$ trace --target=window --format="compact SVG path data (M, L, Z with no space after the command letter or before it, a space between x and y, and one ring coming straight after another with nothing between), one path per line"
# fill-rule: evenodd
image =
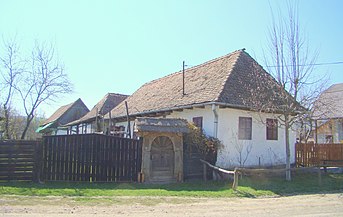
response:
M269 140L278 140L278 123L277 119L266 119L266 139Z
M200 129L201 131L203 127L203 117L193 117L193 121L194 125Z
M241 140L251 140L252 138L252 118L248 117L239 117L239 127L238 138Z

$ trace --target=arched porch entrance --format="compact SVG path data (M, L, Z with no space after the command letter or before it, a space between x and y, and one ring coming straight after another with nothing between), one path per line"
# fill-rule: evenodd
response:
M179 119L157 118L137 118L135 121L135 132L137 132L139 136L143 138L142 163L141 172L144 182L153 183L167 183L181 181L183 180L183 133L188 132L187 121Z
M151 179L157 181L161 181L163 182L172 180L174 175L174 166L175 162L173 143L169 137L165 136L159 136L154 139L151 145Z

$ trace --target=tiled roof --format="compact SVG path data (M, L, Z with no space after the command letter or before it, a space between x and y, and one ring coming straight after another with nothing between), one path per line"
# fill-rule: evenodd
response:
M146 83L125 100L128 104L130 115L136 115L176 109L188 106L212 102L224 103L234 107L245 108L256 108L256 101L263 102L272 100L274 104L279 104L281 98L277 93L277 85L273 77L266 72L250 55L243 50L238 50L227 55L209 61L194 67L185 70L185 95L183 95L182 84L182 71L174 73L156 80ZM119 117L123 117L126 115L125 104L124 101L111 111L112 118Z
M56 121L66 113L74 104L82 102L81 103L83 104L82 100L80 98L74 102L71 103L66 105L62 106L53 113L48 119L43 122L44 123L40 125L43 126L49 123Z
M331 86L320 95L318 100L315 102L314 109L314 117L317 119L339 118L343 118L343 108L342 104L343 100L343 83L338 83L340 84L335 84Z
M128 97L128 95L119 94L115 93L108 93L93 107L91 111L86 114L86 115L75 121L69 123L66 125L73 125L78 124L84 122L88 122L94 120L97 114L104 115L106 114L115 107Z

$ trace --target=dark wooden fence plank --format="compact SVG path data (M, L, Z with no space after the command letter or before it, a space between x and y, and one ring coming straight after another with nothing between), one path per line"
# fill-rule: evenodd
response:
M115 181L118 182L119 180L119 176L120 168L119 170L120 160L119 162L120 158L120 140L119 142L114 144L115 148Z
M46 181L64 181L121 182L126 182L137 181L138 175L141 169L142 151L142 141L95 134L83 135L51 136L44 137L42 141L0 141L0 181L15 180Z
M113 147L112 141L112 137L111 137L106 138L110 141L108 141L109 147L109 163L108 161L109 167L109 177L108 181L113 182L114 180L114 173L113 175L114 167L113 162L114 158Z
M41 153L39 150L39 146L41 141L30 141L22 140L18 141L8 140L2 140L0 143L0 181L9 181L13 180L20 181L34 181L38 179L39 172L40 168L41 157Z
M52 136L44 137L44 143L42 149L44 150L42 163L44 172L41 178L47 181L70 181L103 182L129 182L136 181L141 168L142 140L136 140L96 134L88 134L86 135L74 135Z
M206 159L206 155L202 154L198 147L195 146L191 144L185 143L184 142L183 151L183 162L184 162L183 166L184 180L202 179L204 174L203 173L203 164L199 162L202 158L202 160ZM206 179L211 179L212 172L211 170L207 170L207 175ZM210 162L214 164L216 162ZM209 169L209 168L210 167L206 168Z

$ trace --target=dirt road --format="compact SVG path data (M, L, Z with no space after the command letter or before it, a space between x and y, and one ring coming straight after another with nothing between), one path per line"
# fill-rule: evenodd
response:
M0 198L0 216L7 216L42 217L50 216L57 217L68 216L78 217L101 216L139 216L143 217L158 216L187 216L191 217L196 216L268 216L343 216L343 194L322 194L293 196L274 198L259 198L255 199L245 198L222 198L218 199L210 198L200 198L146 197L113 197L87 198L77 197L73 198L53 197L14 197L8 196Z

